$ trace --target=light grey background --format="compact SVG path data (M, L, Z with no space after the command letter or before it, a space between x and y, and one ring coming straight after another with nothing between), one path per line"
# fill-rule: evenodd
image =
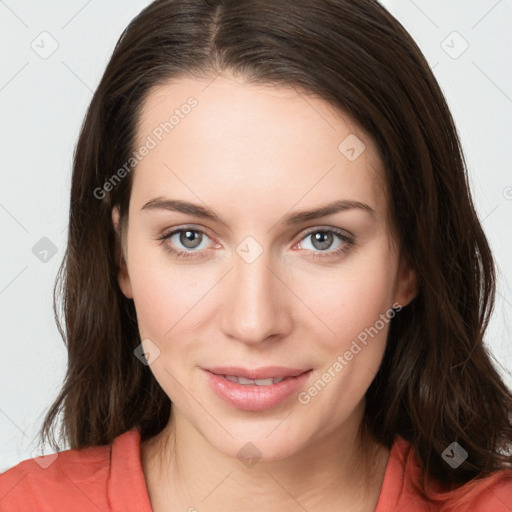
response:
M38 453L35 437L46 411L57 394L65 373L66 351L53 320L52 292L55 276L65 248L72 153L86 109L119 36L130 20L149 2L138 0L74 0L70 1L0 0L2 72L0 76L2 163L2 185L0 189L0 221L3 249L0 253L0 306L1 322L0 395L0 472ZM422 0L385 0L385 4L412 34L432 66L451 107L466 154L476 206L495 255L499 271L497 303L486 341L498 360L507 383L512 387L512 345L511 341L512 293L510 286L512 271L510 227L512 219L511 127L512 101L511 45L512 1Z

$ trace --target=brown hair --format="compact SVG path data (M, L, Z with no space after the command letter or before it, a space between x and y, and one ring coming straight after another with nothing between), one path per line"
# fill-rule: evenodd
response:
M62 412L61 436L74 448L111 443L115 437L136 426L143 440L158 434L168 422L171 403L150 372L133 354L140 341L133 301L124 298L117 283L119 243L111 223L112 206L119 206L121 219L127 216L133 172L106 189L104 185L133 154L141 105L151 89L167 80L184 76L213 77L227 70L253 83L290 86L324 99L353 118L375 140L384 164L392 219L398 242L419 278L419 295L392 319L383 364L366 394L365 429L379 442L389 447L397 434L411 442L427 476L456 485L512 465L512 395L498 375L482 341L494 303L495 277L492 255L473 206L459 139L444 97L422 53L404 28L375 0L160 0L149 5L131 22L121 36L90 104L74 155L67 252L55 287L55 301L61 292L66 329L59 328L67 344L69 357L64 386L45 419L40 438L51 438L58 415ZM468 452L468 459L455 471L442 459L441 454L455 440Z

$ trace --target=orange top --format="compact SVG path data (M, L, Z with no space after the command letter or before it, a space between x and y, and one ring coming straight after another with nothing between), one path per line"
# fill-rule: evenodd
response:
M151 512L151 507L141 463L139 431L133 429L117 437L111 446L107 445L77 450L68 450L20 462L0 475L0 512L46 511L57 512L82 511ZM459 512L512 512L512 471L499 472L485 480L467 486L468 490L454 508L443 508L438 504L430 504L423 500L411 483L422 473L408 442L398 436L392 447L387 465L380 497L375 512L424 512L453 510ZM433 490L440 500L442 493Z

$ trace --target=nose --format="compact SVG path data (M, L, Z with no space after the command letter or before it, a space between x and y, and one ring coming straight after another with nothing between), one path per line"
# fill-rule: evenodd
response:
M279 272L267 257L268 251L264 251L255 261L249 262L234 254L234 267L225 283L223 307L221 322L221 328L225 335L246 344L256 345L270 339L278 339L290 332L293 322L290 299L293 295L286 286L284 276L280 276Z

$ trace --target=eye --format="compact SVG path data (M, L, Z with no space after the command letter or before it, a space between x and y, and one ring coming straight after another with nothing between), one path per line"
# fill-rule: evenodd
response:
M168 252L173 254L179 258L198 257L201 253L205 251L207 247L202 243L209 238L207 234L200 230L189 228L182 228L180 229L174 230L169 233L165 234L158 238L162 244L165 244ZM185 250L181 250L182 246Z
M349 249L354 243L354 238L342 230L331 228L325 228L325 229L316 227L308 231L304 237L300 240L300 246L313 253L311 257L332 257L340 255ZM311 249L304 246L303 240L310 240ZM333 248L334 243L334 250L327 251Z
M354 243L354 238L346 232L342 230L334 228L320 228L316 227L309 230L302 238L299 243L301 249L305 249L310 252L312 258L319 257L335 257L340 255L349 249ZM161 244L165 245L167 251L172 254L177 258L198 258L205 257L207 252L208 246L207 240L211 240L209 236L202 230L185 227L183 227L157 237ZM311 241L311 245L312 249L303 246L308 237ZM216 248L222 247L215 243ZM334 243L334 250L327 250L332 248Z
M204 240L206 236L203 232L196 230L188 229L173 232L168 239L172 241L174 244L178 243L187 249L201 249L201 244ZM173 241L173 237L175 240Z

